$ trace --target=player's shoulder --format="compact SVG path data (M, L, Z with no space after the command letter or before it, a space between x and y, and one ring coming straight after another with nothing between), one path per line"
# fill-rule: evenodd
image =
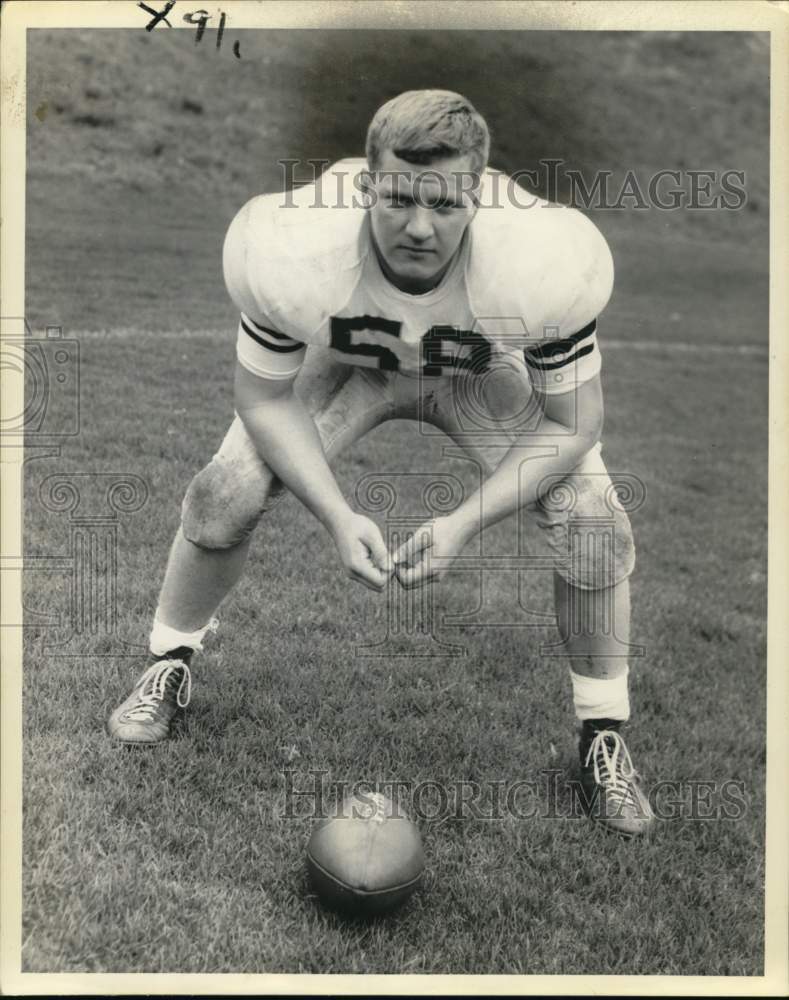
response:
M243 205L231 222L224 241L223 258L225 277L231 296L237 301L256 302L259 312L284 326L292 326L294 318L301 317L299 327L308 328L319 319L317 301L328 302L343 294L344 285L353 280L367 250L361 236L364 210L359 199L349 196L353 180L365 161L345 160L334 164L311 184L289 191L257 195ZM317 306L310 310L312 300Z
M343 160L333 165L310 184L286 191L262 194L252 197L239 211L228 229L228 238L241 239L249 252L261 259L274 260L283 257L299 260L329 258L344 250L355 251L364 211L360 200L349 197L345 191L346 180L350 184L358 171L357 161Z
M480 208L473 222L475 231L492 246L503 242L502 253L514 243L526 250L539 245L545 254L566 256L576 254L582 258L608 254L608 248L602 233L590 219L577 209L542 198L524 188L513 178L500 171L490 169L485 172L480 199Z
M594 319L606 305L612 292L614 275L613 259L606 239L592 220L575 208L550 202L527 191L505 175L492 171L482 192L481 204L472 225L472 249L469 265L469 284L472 295L487 309L495 306L511 315L529 317L532 324L558 326L566 333L568 327L584 325Z

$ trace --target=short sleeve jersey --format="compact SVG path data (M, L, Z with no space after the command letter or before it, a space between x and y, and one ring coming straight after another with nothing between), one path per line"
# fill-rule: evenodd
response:
M266 378L290 378L298 371L308 344L327 346L342 362L411 375L438 376L485 371L498 353L518 353L526 362L534 387L546 394L564 393L597 375L602 364L596 336L597 317L609 300L613 284L613 263L606 241L594 224L577 210L538 199L501 173L489 170L484 174L478 210L466 230L452 263L439 284L426 294L412 295L398 289L385 278L372 242L368 212L352 179L366 166L362 160L342 160L312 184L290 192L256 196L241 209L229 227L224 247L224 270L227 289L241 313L237 344L238 361L253 373Z

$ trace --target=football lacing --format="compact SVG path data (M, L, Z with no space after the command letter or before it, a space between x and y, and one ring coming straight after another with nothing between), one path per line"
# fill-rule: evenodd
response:
M135 720L146 720L154 716L169 690L174 686L173 677L178 670L184 671L176 695L176 703L181 708L186 708L189 703L191 695L191 677L189 666L182 661L165 659L152 664L144 673L140 682L136 705L125 714L127 718ZM185 699L181 698L185 687L186 691Z
M596 733L587 753L585 761L585 767L593 763L594 777L595 783L606 789L614 800L624 805L629 803L638 805L632 781L637 775L628 750L621 736L613 730L604 730Z
M376 822L380 823L386 821L386 798L380 793L374 792L369 796L373 803L372 810L373 810L369 818Z

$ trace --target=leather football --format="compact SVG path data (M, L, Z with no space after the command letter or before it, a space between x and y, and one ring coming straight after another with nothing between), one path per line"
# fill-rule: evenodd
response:
M334 909L371 915L388 911L402 904L417 888L424 870L424 855L419 830L408 818L401 807L382 794L362 792L346 797L335 815L320 820L313 829L307 849L307 865L313 888L324 903Z

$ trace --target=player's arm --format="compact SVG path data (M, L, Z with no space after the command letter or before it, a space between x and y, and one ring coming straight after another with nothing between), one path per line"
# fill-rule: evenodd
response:
M467 541L480 531L539 499L556 480L555 476L569 474L600 439L604 415L603 398L600 378L598 374L569 391L560 394L540 395L542 416L536 428L517 436L497 468L475 493L455 512L459 532Z
M347 503L328 464L315 423L304 405L294 391L295 376L285 379L265 378L251 372L239 361L236 368L235 385L235 408L258 452L269 467L326 527L335 542L342 562L349 577L375 590L382 590L392 572L391 560L377 525L368 518L353 511Z
M274 327L249 284L249 204L239 214L230 226L224 248L224 273L228 291L241 312L237 341L237 362L235 380L235 408L259 454L271 470L325 526L334 540L347 575L373 589L381 590L391 574L391 559L378 529L373 521L354 512L347 504L328 464L314 420L293 389L306 353L306 347Z
M600 439L604 413L600 375L600 357L596 341L596 317L610 298L613 281L613 265L607 245L595 227L580 217L579 235L580 249L576 250L575 283L570 282L571 294L557 300L551 320L544 325L557 335L527 346L523 354L539 404L539 420L516 434L511 446L492 475L452 514L425 524L395 554L398 577L404 586L417 586L441 576L454 558L476 534L541 497L558 478L569 474Z
M603 422L603 402L599 373L570 392L541 398L542 414L538 427L518 435L492 475L453 513L424 524L396 552L394 558L399 581L406 588L419 587L442 576L453 560L478 533L539 498L556 479L572 471L599 440Z
M349 513L350 509L327 462L314 421L294 391L295 376L285 379L269 378L254 374L238 360L235 375L235 408L259 454L270 468L282 481L330 531Z
M540 403L541 419L535 429L527 428L515 437L513 445L496 470L477 492L457 512L462 531L469 537L517 510L538 500L556 480L556 475L568 475L600 439L604 414L600 377L601 361L596 335L597 317L609 300L613 286L614 269L610 251L602 235L588 219L578 214L569 217L574 223L571 257L566 264L570 277L559 288L543 328L556 334L540 343L527 345L523 353L533 389Z

